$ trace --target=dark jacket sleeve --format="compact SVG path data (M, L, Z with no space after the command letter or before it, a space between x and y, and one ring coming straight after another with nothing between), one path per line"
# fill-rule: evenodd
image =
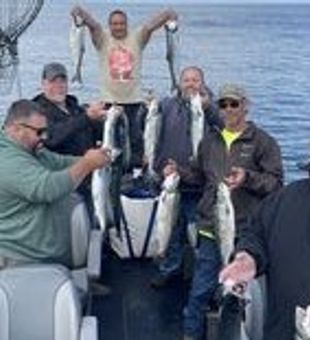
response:
M205 176L205 180L203 192L202 196L197 206L198 219L197 224L198 230L202 229L207 230L214 231L217 223L216 218L216 210L217 196L218 184L216 180L214 175L210 172Z
M73 134L80 130L82 131L91 125L91 121L85 113L85 109L81 106L80 107L76 98L72 96L68 96L71 110L74 110L75 114L69 117L65 120L59 120L57 110L60 111L54 104L50 102L41 95L33 99L35 101L39 103L43 108L48 120L48 139L44 143L48 149L55 150L65 142L69 140Z
M280 188L283 184L283 172L281 152L279 147L276 141L270 136L265 135L259 138L259 143L260 147L257 156L257 163L259 167L259 171L256 171L249 169L246 170L246 178L243 187L263 197Z
M271 195L264 199L259 207L253 215L248 218L247 222L240 226L238 233L237 242L235 252L245 251L254 257L257 268L257 276L265 272L268 265L268 247L269 235L274 224L274 220L279 203L282 191L279 191Z
M185 184L192 185L203 185L205 181L205 178L203 170L203 159L204 155L203 154L203 142L200 142L198 146L197 158L193 158L189 163L188 166L179 166L178 169L181 178L181 182L184 182Z
M48 139L45 143L46 146L51 149L54 149L63 144L67 140L68 140L73 133L78 130L83 130L88 124L86 115L82 115L76 119L76 117L69 119L65 122L61 122L49 121L49 135Z

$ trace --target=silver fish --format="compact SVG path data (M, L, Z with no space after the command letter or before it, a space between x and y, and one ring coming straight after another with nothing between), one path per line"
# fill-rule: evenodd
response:
M179 176L174 173L165 179L162 186L162 190L159 197L154 198L152 197L140 199L128 197L124 195L121 197L124 216L126 216L126 228L128 228L128 234L123 226L121 230L120 238L115 228L111 228L109 235L112 248L121 258L127 258L133 256L138 257L142 256L155 258L163 256L167 247L170 237L173 225L175 224L177 208L179 200L179 194L177 188L179 181ZM154 203L155 205L158 199L155 216L149 241L145 250L145 243L151 216L154 210ZM131 251L129 247L128 237L130 237Z
M198 146L203 137L204 131L204 121L205 117L200 94L198 94L194 96L193 95L190 99L191 111L191 132L193 151L193 155L197 157L198 147Z
M218 185L217 196L216 212L217 222L217 228L219 238L220 246L221 253L224 264L227 264L230 256L234 248L235 228L235 217L233 205L231 200L230 193L228 186L223 182Z
M295 325L296 329L295 340L310 340L310 306L306 307L305 309L301 307L297 306L295 312Z
M174 173L166 177L162 185L162 190L158 199L158 205L157 212L155 220L154 233L153 237L156 245L156 256L164 256L165 251L166 251L171 234L173 228L176 222L178 208L180 195L178 190L178 186L180 179L179 175Z
M161 122L160 115L158 111L158 101L152 94L147 102L147 112L145 120L145 125L143 137L144 141L144 156L147 162L149 174L154 177L155 173L153 167L155 150L157 143L159 135Z
M110 194L110 190L112 167L110 166L105 166L104 168L98 169L93 172L92 179L92 196L94 205L95 215L97 219L100 226L101 230L105 231L108 224L113 222L113 212ZM113 106L108 110L107 117L104 122L103 134L102 147L108 148L111 150L111 154L112 162L119 155L121 151L115 147L114 135L115 125L117 120L122 113L122 108L117 106Z
M73 83L77 83L82 84L82 68L83 60L85 52L85 33L86 27L82 22L80 17L75 17L72 21L70 32L69 41L70 43L71 57L74 69L74 74L71 80Z
M175 34L178 30L178 26L176 21L168 21L166 25L165 24L166 38L166 59L168 63L169 71L171 79L172 84L171 85L171 92L174 92L178 87L177 83L176 68L175 62L176 56L176 43Z

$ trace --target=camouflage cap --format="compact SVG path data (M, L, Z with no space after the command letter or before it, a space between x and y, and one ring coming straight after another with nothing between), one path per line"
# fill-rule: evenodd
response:
M247 97L247 95L244 89L238 85L234 84L225 84L220 88L219 93L218 100L228 98L239 100L246 99Z

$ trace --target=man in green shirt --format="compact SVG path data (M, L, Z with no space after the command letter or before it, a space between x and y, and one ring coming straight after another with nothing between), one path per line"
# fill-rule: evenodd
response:
M47 132L47 121L39 105L31 101L23 99L12 104L5 119L3 129L0 134L0 268L13 264L32 263L59 263L71 267L70 228L70 195L88 174L97 168L103 167L110 162L110 152L106 149L89 149L83 157L64 156L53 153L44 148L43 142Z

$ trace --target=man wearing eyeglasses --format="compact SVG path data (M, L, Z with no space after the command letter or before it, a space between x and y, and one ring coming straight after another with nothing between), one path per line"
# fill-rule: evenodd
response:
M231 197L235 212L236 238L250 216L258 207L263 199L280 188L283 182L283 169L280 149L275 139L253 122L248 120L249 100L245 90L237 84L227 84L220 88L218 100L218 107L226 127L219 133L215 131L208 139L204 140L201 146L201 165L207 168L216 183L223 181L229 186ZM262 297L259 283L255 282L249 288L252 295L252 304L248 312L248 337L253 340L262 340L262 301L257 301L258 296ZM238 312L239 304L238 299L232 299L226 310L225 318L227 323L222 328L229 334L229 338L233 340L240 338L239 330L235 333L229 326L234 314ZM208 158L204 156L208 153Z
M42 145L47 136L47 120L38 104L28 100L22 99L12 104L5 119L3 129L0 133L0 156L1 160L0 173L0 269L7 266L29 263L59 263L71 267L70 219L69 196L85 178L89 174L95 169L107 165L110 161L109 150L103 149L91 149L81 157L59 155L48 150Z
M220 88L218 99L219 112L224 122L224 130L212 129L203 139L199 147L197 158L192 165L191 171L171 162L170 169L166 168L167 175L177 170L183 181L197 183L204 187L204 192L198 206L198 246L193 279L187 307L185 311L185 340L200 339L203 332L203 324L204 306L207 306L218 284L218 278L220 266L219 252L217 242L217 232L214 228L216 224L215 207L218 184L223 181L227 184L231 192L231 196L235 212L236 233L238 239L238 233L247 219L257 208L260 202L267 196L281 187L283 179L283 172L280 148L274 138L248 120L249 101L245 90L236 84L227 84ZM224 327L227 331L226 338L236 340L240 338L240 334L234 334L230 326L230 319L238 308L237 301L233 301L232 305L228 308L227 323ZM261 333L261 320L257 321L255 333L249 335L251 339L260 339Z
M249 215L256 208L263 198L282 186L283 178L283 174L282 161L280 149L276 140L265 131L257 126L254 122L248 120L249 102L248 96L243 88L235 84L227 84L220 88L218 99L219 112L224 121L225 127L221 132L217 131L213 131L202 143L200 153L203 167L213 173L218 182L223 181L229 186L235 210L237 227L243 223ZM209 157L204 157L207 153Z

